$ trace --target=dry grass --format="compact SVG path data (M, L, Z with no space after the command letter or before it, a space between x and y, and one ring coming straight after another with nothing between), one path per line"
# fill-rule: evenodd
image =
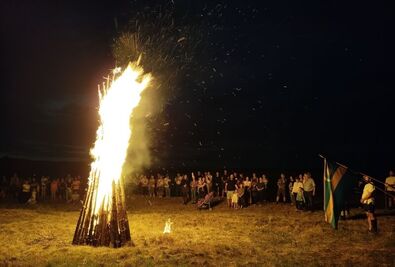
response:
M366 233L366 221L361 219L341 222L338 232L333 230L323 220L323 212L295 212L292 206L269 204L235 211L227 209L224 202L210 211L197 211L193 205L182 206L179 199L154 200L150 203L142 197L130 199L129 208L130 225L135 246L116 249L70 245L79 213L74 209L64 206L39 206L35 208L6 208L0 209L0 265L11 266L111 266L115 265L136 266L270 266L330 266L334 265L361 266L395 266L395 259L392 255L395 250L395 216L379 216L380 233L376 235ZM165 220L170 217L173 222L173 232L169 235L162 235ZM363 213L359 210L354 210L353 214Z

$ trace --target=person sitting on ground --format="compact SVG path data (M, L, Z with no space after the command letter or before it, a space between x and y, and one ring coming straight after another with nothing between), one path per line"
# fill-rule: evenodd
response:
M286 184L285 175L282 173L280 176L280 177L277 182L277 192L276 203L278 204L281 197L282 197L284 204L286 201L286 197L285 193L286 189Z

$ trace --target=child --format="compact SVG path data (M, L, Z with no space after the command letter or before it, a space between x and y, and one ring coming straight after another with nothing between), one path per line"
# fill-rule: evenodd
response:
M239 198L237 193L235 191L232 195L232 206L234 209L238 209L238 202Z
M297 210L302 210L304 206L305 200L304 195L304 191L302 187L300 187L297 193L296 200L296 206Z

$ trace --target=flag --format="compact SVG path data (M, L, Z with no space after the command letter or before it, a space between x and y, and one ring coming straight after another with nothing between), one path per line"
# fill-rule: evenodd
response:
M337 163L331 162L324 159L324 174L323 178L324 190L324 207L325 221L331 224L333 228L337 229L338 221L341 211L344 207L348 195L352 193L353 186L358 182L358 178L351 173L346 166L340 165Z

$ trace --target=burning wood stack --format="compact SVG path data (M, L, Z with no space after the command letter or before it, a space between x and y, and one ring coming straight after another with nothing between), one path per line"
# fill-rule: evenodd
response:
M131 245L132 243L125 203L125 197L123 185L123 181L121 179L118 183L112 182L112 203L105 204L105 200L101 203L97 203L93 200L97 199L97 178L89 187L79 217L72 244L77 245L106 246L117 248L126 245ZM96 205L100 205L97 213L95 213Z
M126 157L130 139L132 135L132 128L130 120L134 108L140 103L141 93L148 85L151 79L150 75L143 72L138 62L130 63L123 72L117 67L113 72L112 78L106 77L107 82L99 87L99 108L100 122L94 146L91 150L91 155L94 160L91 165L88 188L80 214L73 239L73 245L83 245L119 247L132 243L126 210L124 184L122 177L122 169Z

